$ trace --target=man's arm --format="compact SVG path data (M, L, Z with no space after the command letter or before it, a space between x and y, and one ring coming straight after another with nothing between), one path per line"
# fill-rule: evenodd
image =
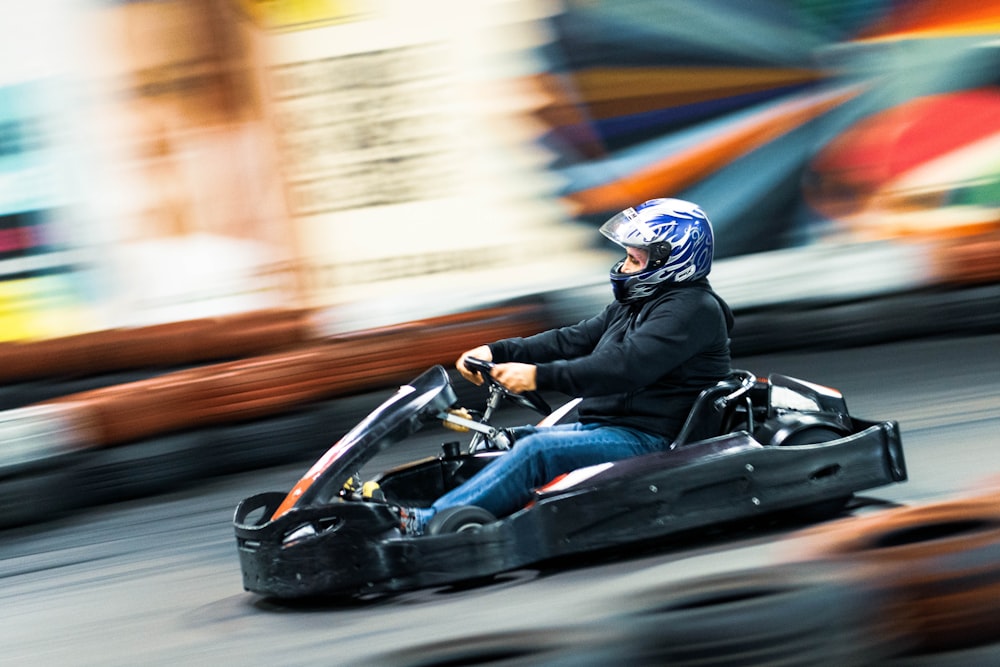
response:
M523 338L508 338L489 344L492 355L492 360L496 362L517 362L534 364L563 359L572 359L590 354L603 334L609 314L610 306L597 315L573 325L553 329Z

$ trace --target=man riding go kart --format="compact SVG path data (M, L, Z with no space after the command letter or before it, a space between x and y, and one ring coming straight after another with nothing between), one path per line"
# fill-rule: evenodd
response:
M475 505L503 517L527 503L534 489L559 475L590 465L666 450L673 441L699 392L730 374L729 333L733 323L733 314L708 283L714 244L711 222L698 205L677 199L655 199L621 212L602 225L600 232L625 249L626 256L610 269L615 300L596 316L579 323L524 338L502 340L470 350L461 356L455 366L466 379L481 384L480 370L470 371L465 362L470 357L498 363L490 372L495 380L512 392L550 390L581 397L578 422L523 431L512 454L497 459L472 480L435 501L431 508L403 508L400 513L406 533L419 535L435 512L449 507Z
M480 577L562 555L655 538L700 526L804 506L841 507L857 491L907 479L896 422L869 422L851 417L839 391L776 374L764 380L730 368L729 333L734 320L728 307L708 285L713 245L712 227L701 208L680 200L659 198L622 212L600 227L603 234L626 249L626 257L610 270L615 300L593 319L526 338L505 339L464 352L455 366L466 379L489 385L489 401L481 416L457 407L456 395L446 372L438 365L404 386L338 441L287 494L265 493L245 499L237 509L234 522L246 590L279 597L390 592ZM378 452L436 421L475 434L466 452L453 442L443 444L441 455L384 472L359 489L355 473ZM505 398L548 414L538 390L580 396L536 425L508 431L490 425L491 414ZM559 424L574 407L578 421Z

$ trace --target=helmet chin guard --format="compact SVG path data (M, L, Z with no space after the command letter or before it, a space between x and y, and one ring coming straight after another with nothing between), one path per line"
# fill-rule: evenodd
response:
M624 248L642 248L649 252L649 260L645 268L638 272L629 274L621 272L624 260L619 261L611 268L610 278L614 295L619 302L630 303L647 298L663 284L695 281L709 275L714 252L714 235L709 219L699 206L685 200L664 198L649 200L634 208L628 208L612 217L600 227L600 232L609 239Z

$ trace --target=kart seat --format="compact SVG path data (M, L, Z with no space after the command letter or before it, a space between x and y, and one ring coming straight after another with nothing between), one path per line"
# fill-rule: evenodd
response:
M749 400L748 393L756 383L756 377L747 370L734 370L731 375L711 387L702 390L696 399L678 435L672 444L671 449L709 438L724 434L736 408L744 397ZM747 408L747 419L752 421L752 412ZM747 427L752 432L753 426L751 422Z

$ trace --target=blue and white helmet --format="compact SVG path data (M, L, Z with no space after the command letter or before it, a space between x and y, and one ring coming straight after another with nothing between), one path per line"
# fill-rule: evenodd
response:
M710 272L714 251L714 236L710 220L698 205L679 199L661 198L647 201L634 208L628 208L612 217L600 227L600 232L609 239L624 248L640 248L648 251L649 259L645 268L638 272L630 274L621 273L624 259L611 268L610 277L615 298L622 303L631 303L648 297L664 283L691 282L707 276Z

